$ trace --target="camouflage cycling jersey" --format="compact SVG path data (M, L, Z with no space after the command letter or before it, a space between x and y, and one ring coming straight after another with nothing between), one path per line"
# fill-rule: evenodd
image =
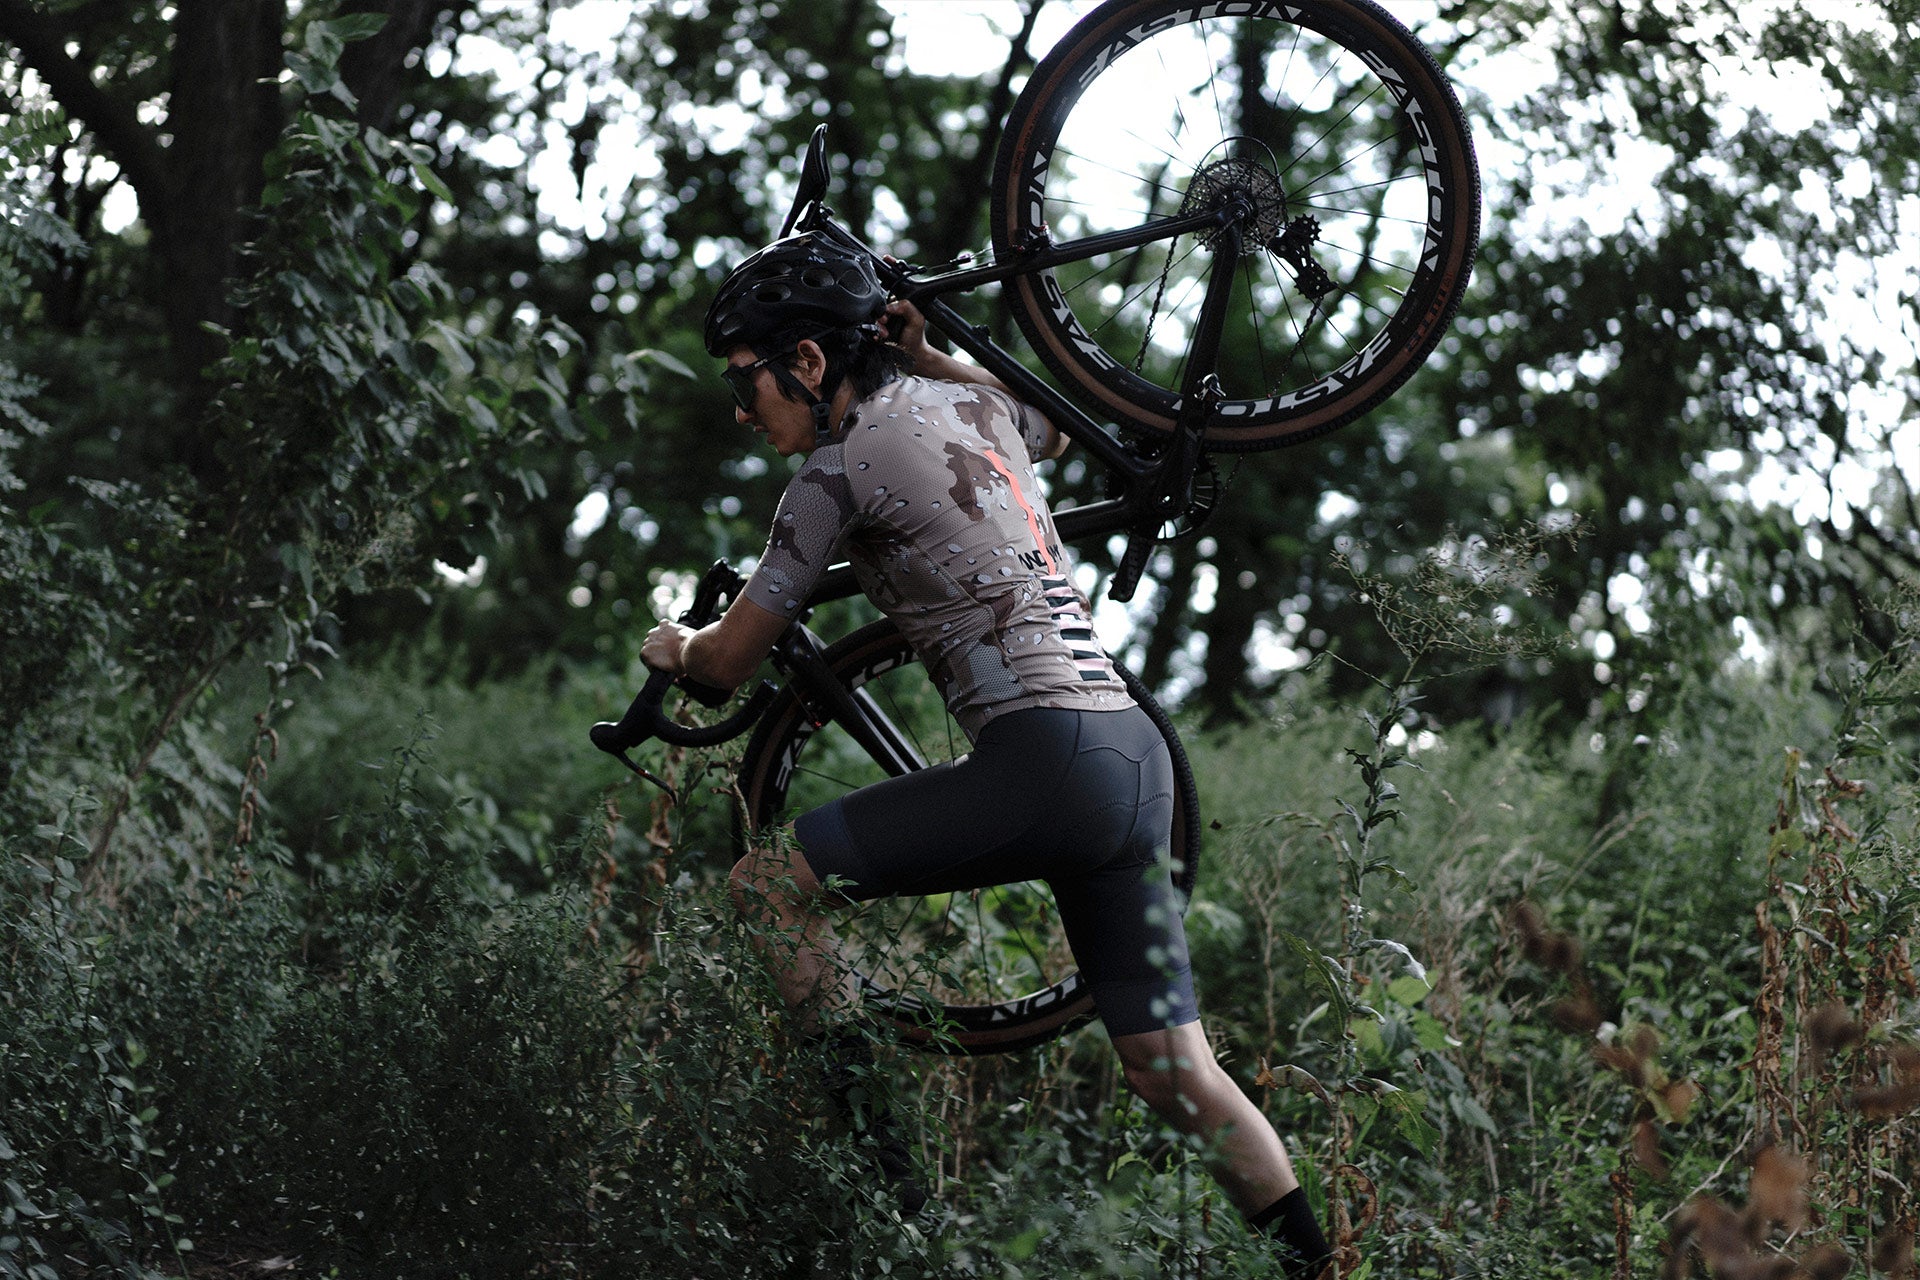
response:
M796 611L832 560L848 558L867 597L895 622L928 669L956 719L971 738L991 717L1027 707L1112 711L1134 705L1092 632L1088 601L1077 588L1032 467L1044 425L1013 397L979 385L908 377L889 384L848 411L840 440L814 450L784 491L767 549L744 590L748 600L779 615Z

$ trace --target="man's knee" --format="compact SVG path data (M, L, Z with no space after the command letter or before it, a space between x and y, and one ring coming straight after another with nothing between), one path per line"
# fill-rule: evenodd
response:
M1164 1114L1179 1095L1174 1073L1162 1066L1123 1064L1123 1074L1129 1089L1155 1112Z
M730 871L728 887L732 901L736 909L743 912L748 911L764 900L766 893L761 880L762 866L759 851L751 851L736 862Z
M1193 1114L1197 1107L1202 1082L1199 1069L1184 1060L1157 1056L1151 1059L1123 1062L1123 1074L1129 1088L1157 1113L1170 1119Z
M805 904L819 895L819 884L796 847L790 843L783 846L752 849L734 864L729 877L729 888L735 907L743 911L756 910L768 902Z
M1208 1051L1204 1038L1177 1032L1155 1042L1143 1037L1124 1046L1120 1055L1123 1075L1128 1087L1160 1115L1178 1125L1219 1108L1225 1093L1237 1093L1237 1087Z

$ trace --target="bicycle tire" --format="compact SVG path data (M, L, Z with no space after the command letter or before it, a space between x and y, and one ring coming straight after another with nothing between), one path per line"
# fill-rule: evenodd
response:
M1032 882L967 893L866 903L835 923L863 994L863 1009L893 1023L904 1042L956 1056L1008 1052L1047 1042L1094 1016L1091 993L1074 969L1045 885ZM748 832L765 832L831 796L886 775L844 733L831 725L817 725L803 701L788 689L773 703L748 743L739 772ZM824 657L836 676L853 688L869 690L902 726L919 719L914 736L929 764L969 749L957 726L938 727L946 712L918 659L893 623L882 618L829 645ZM1169 744L1176 780L1172 848L1176 884L1185 902L1198 875L1200 844L1198 799L1188 758L1168 718L1133 674L1115 664L1133 697L1146 710ZM1049 926L1042 937L1029 923L1037 919ZM950 960L931 973L935 955ZM1024 931L1015 940L998 928Z
M1216 369L1225 395L1203 433L1209 449L1245 452L1304 442L1361 417L1401 387L1437 346L1462 299L1477 249L1480 183L1469 130L1457 98L1427 50L1373 0L1262 0L1201 4L1185 0L1110 0L1073 27L1036 67L1015 103L996 156L990 212L995 255L1004 263L1060 232L1071 240L1238 198L1255 210ZM1020 327L1047 367L1093 409L1131 427L1170 433L1180 409L1185 357L1210 259L1201 237L1189 236L1012 278L1004 293ZM1167 125L1164 139L1140 133L1152 119ZM1318 269L1333 292L1312 300Z

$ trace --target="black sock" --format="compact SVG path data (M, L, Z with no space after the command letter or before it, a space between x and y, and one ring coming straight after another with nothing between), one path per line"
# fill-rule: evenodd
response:
M1293 1191L1246 1220L1254 1231L1270 1236L1279 1243L1288 1280L1317 1280L1332 1258L1332 1251L1314 1217L1303 1188L1296 1187Z

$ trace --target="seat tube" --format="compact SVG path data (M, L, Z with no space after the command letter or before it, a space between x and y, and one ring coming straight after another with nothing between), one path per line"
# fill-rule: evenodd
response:
M1189 348L1181 393L1182 417L1194 412L1208 381L1214 377L1221 338L1243 247L1241 220L1237 219L1221 229L1214 248L1214 264L1207 291Z

